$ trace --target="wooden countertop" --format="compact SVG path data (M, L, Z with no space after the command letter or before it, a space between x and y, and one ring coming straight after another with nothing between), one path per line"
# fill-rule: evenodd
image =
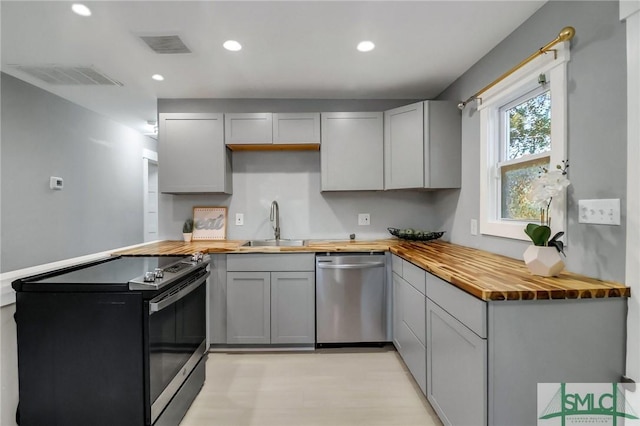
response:
M154 255L189 255L195 252L212 253L262 253L285 252L353 252L386 251L391 247L401 243L398 239L383 239L370 241L328 240L310 240L306 246L298 247L288 247L284 246L278 247L242 247L246 240L195 241L188 243L180 241L163 241L155 243L151 243L138 247L113 253L115 255L135 256Z
M440 241L434 241L423 243L402 241L397 239L383 239L371 241L343 241L313 240L303 247L241 247L245 240L198 241L188 243L177 241L165 241L149 244L132 249L113 253L115 255L138 256L149 255L188 255L198 251L208 253L263 253L286 252L352 252L389 251L418 266L463 290L485 301L551 299L575 299L621 297L630 297L630 288L616 282L600 280L564 271L557 277L546 278L532 275L525 266L523 261L471 248Z
M600 280L565 271L557 277L543 277L532 275L522 261L480 250L439 241L427 243L402 243L390 248L391 252L441 278L477 297L487 301L510 300L602 298L611 297L630 297L630 288L616 282Z

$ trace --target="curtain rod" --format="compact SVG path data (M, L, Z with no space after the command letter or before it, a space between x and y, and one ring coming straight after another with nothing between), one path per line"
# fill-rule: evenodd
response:
M561 42L571 40L575 34L575 28L568 26L561 30L557 37L539 49L527 58L511 69L503 74L491 83L470 97L466 100L459 103L458 108L462 111L468 103L479 98L481 94L482 94L536 58L550 51L555 51L552 47Z

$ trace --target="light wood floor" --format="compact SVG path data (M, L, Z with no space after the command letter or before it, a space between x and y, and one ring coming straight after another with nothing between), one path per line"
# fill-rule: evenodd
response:
M210 353L207 363L207 381L180 426L325 426L350 426L354 425L383 426L442 425L397 354L393 349L326 349L305 353Z

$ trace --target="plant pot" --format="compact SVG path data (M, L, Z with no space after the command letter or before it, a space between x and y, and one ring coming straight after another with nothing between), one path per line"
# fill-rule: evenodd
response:
M545 276L545 277L556 276L564 269L564 263L560 256L560 254L555 247L543 246L532 246L527 247L523 255L524 261L530 272L534 275Z
M191 242L192 238L192 233L183 233L183 237L185 242Z

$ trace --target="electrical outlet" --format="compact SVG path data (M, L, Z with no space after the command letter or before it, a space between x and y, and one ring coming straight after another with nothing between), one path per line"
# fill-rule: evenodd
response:
M579 223L614 225L620 225L620 199L595 199L591 200L579 200L578 204L579 210Z
M369 226L370 224L370 214L368 213L360 213L362 214L358 214L358 225L363 226Z
M62 190L64 186L64 182L62 177L56 177L52 176L51 178L50 176L50 189L57 190Z
M478 223L477 219L471 219L470 224L470 231L471 235L478 235Z
M238 226L243 226L244 222L244 217L243 213L236 213L235 218L235 225Z

